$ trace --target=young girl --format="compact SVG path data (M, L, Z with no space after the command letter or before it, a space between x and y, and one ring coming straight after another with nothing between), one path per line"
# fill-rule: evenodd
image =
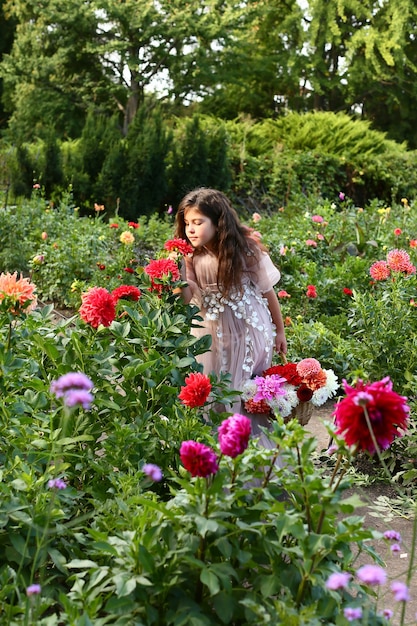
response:
M186 257L182 269L182 278L187 284L182 293L185 302L197 305L204 320L202 327L191 329L195 336L211 335L212 343L210 351L198 357L206 374L223 372L231 374L232 389L242 390L245 382L255 375L259 375L272 364L273 347L279 353L286 353L287 346L280 306L273 288L280 278L280 274L263 247L252 234L251 230L240 223L238 216L225 195L215 189L199 188L187 194L180 203L176 218L176 237L186 239L194 248L194 255ZM242 413L242 404L240 400L232 406L232 411ZM255 416L251 415L254 432L258 432ZM268 425L264 415L257 424Z

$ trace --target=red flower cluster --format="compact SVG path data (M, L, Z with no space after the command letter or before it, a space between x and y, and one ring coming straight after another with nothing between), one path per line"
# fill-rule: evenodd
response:
M140 227L139 223L137 223L133 221L129 221L128 224L128 226L132 228L137 229Z
M140 290L136 286L128 285L122 285L112 290L111 294L115 302L115 303L120 299L134 301L138 301L141 295Z
M186 470L190 472L193 477L198 476L203 477L207 477L217 472L219 468L216 454L213 449L205 445L195 441L190 440L182 442L180 449L180 458L182 463Z
M100 287L93 287L81 295L82 303L79 312L80 316L86 323L90 324L94 329L101 325L108 327L114 320L116 316L115 301L111 293L109 293L107 289Z
M365 416L365 409L368 414L374 437L379 447L386 450L396 437L401 437L408 424L409 410L406 398L393 391L391 380L387 377L379 381L368 385L359 380L354 387L350 386L344 381L346 396L342 401L338 403L333 414L335 418L336 434L342 436L348 446L357 445L359 450L367 450L370 454L374 454L376 450L372 436L369 430Z
M284 365L276 365L271 367L262 374L266 376L274 374L281 376L286 379L287 383L295 387L296 389L297 396L300 402L308 402L313 397L313 385L309 386L309 382L307 378L303 379L299 374L297 370L297 363L288 363Z
M218 430L220 447L222 454L229 456L233 458L239 455L247 448L250 434L251 434L251 423L250 419L243 415L239 414L234 414L234 415L224 420L221 424Z
M191 373L185 380L186 386L181 387L181 391L178 397L184 405L194 408L204 405L211 391L212 386L208 377L201 373Z
M174 260L165 258L161 259L153 260L144 268L145 273L150 276L152 285L151 290L161 293L164 288L172 289L170 285L165 285L166 281L178 281L180 278L180 272L178 267Z
M174 238L174 239L167 241L164 246L165 250L177 252L185 256L193 253L194 249L187 241L180 238Z
M348 296L353 296L353 291L349 288L343 288L343 293Z

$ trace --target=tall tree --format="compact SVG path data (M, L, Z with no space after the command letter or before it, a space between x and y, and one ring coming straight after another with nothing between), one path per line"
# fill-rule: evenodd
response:
M0 62L4 55L10 52L12 46L16 28L16 21L13 19L6 19L4 7L4 2L0 2ZM0 76L0 127L4 127L7 125L8 117L4 108L3 101L3 80Z
M37 118L41 126L44 119L54 119L60 132L73 132L78 123L76 111L85 112L92 103L101 110L118 110L123 114L125 134L147 92L163 86L164 95L178 104L202 95L213 81L219 55L230 39L248 5L256 5L255 0L244 3L237 0L147 0L45 0L41 4L34 0L6 0L7 11L19 22L12 52L4 58L1 71L8 97L7 103L13 114L13 121L19 120L19 128L32 133ZM68 119L65 115L69 111L73 112Z

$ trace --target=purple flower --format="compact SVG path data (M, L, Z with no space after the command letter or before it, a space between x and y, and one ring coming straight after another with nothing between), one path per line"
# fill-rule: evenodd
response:
M383 537L388 540L392 540L398 542L398 543L401 542L401 537L400 533L394 530L388 530L384 532Z
M52 489L56 489L61 490L65 489L67 486L66 481L60 478L53 478L55 479L50 479L48 482L48 487Z
M257 386L257 391L253 399L254 402L267 401L275 398L280 395L286 395L286 392L283 388L283 384L287 383L286 379L276 374L273 374L262 377L258 376L254 379Z
M344 615L346 619L350 622L353 621L362 617L362 609L359 607L354 607L356 608L350 607L346 607L344 610Z
M220 450L223 454L234 458L242 453L247 448L249 439L251 432L251 422L249 418L243 415L237 413L222 422L218 430Z
M394 595L395 600L399 602L403 601L406 602L410 600L409 590L406 584L400 581L393 581L390 588Z
M351 578L351 574L347 572L336 572L331 574L326 582L326 587L331 590L336 590L346 588Z
M382 616L386 619L388 620L392 618L393 614L393 611L390 609L384 609L382 613Z
M91 391L93 387L93 383L84 373L78 372L69 372L51 383L50 390L57 398L64 397L65 393L72 389L78 389L87 391Z
M392 553L399 553L401 550L401 548L399 544L397 543L395 543L391 545L391 549L390 547Z
M26 595L28 596L37 595L41 593L41 585L37 584L32 584L26 588Z
M339 192L339 198L342 202L345 198L345 193L341 192Z
M381 567L377 565L372 565L371 564L362 566L356 573L360 581L368 585L375 586L385 584L387 577L385 570Z
M73 389L69 389L63 396L65 406L71 408L80 404L85 410L89 410L94 399L91 393L83 389Z
M148 463L143 465L142 470L150 479L156 482L158 482L162 480L162 476L163 476L161 469L156 464Z
M167 211L168 215L171 215L173 212L173 207L170 205L169 204Z

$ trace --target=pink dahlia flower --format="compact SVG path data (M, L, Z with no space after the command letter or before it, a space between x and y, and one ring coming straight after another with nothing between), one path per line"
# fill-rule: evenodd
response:
M387 264L391 270L399 272L406 272L411 264L410 257L408 253L404 250L400 249L394 249L387 253Z
M371 265L369 272L372 278L377 281L384 280L388 279L390 275L390 268L386 261L382 260L376 262Z
M217 472L219 468L215 451L211 448L201 443L190 440L182 442L180 449L180 458L182 463L186 470L190 472L193 477L198 476L203 477L207 477Z
M322 370L320 362L314 358L307 358L301 360L296 366L296 370L298 374L302 379L309 378L315 376Z
M218 430L220 447L222 454L229 456L233 458L239 455L247 448L250 434L251 434L251 422L249 418L243 415L237 413L222 422Z

